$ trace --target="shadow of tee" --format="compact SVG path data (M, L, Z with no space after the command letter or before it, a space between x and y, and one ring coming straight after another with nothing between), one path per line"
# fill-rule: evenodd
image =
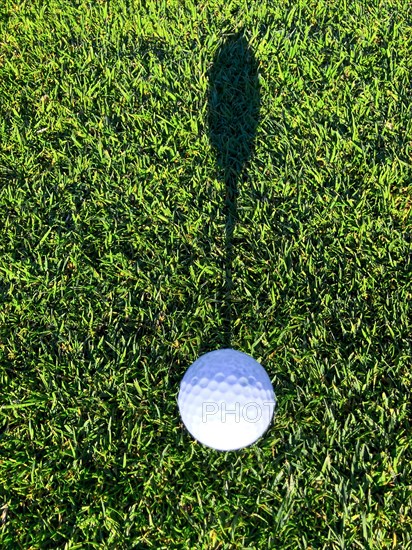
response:
M216 155L216 162L219 176L225 183L225 253L224 268L225 272L224 287L218 299L221 309L221 317L224 323L222 346L232 348L233 329L232 325L233 309L232 297L233 281L232 271L234 254L233 241L235 226L238 219L237 203L240 181L247 182L247 164L252 155L259 116L260 99L257 61L242 31L228 37L218 50L213 61L209 74L208 125L210 141Z

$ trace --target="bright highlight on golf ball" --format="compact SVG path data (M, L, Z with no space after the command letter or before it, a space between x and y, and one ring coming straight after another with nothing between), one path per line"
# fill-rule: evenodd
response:
M203 444L216 450L225 451L237 450L252 444L264 434L272 419L276 403L275 393L269 377L263 366L250 356L242 352L231 349L220 349L202 355L188 368L181 382L178 403L180 414L184 424L192 436Z

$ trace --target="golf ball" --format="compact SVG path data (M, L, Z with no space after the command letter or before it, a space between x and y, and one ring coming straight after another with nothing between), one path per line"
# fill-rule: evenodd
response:
M181 382L178 398L179 411L184 424L192 436L206 446L222 451L236 450L251 445L265 433L272 419L276 402L275 394L269 376L263 367L252 357L242 352L231 349L219 349L202 355L188 368Z

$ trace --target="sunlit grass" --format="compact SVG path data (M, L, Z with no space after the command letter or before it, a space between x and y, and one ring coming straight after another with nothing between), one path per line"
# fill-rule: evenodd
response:
M411 284L412 26L409 2L259 1L78 2L4 1L0 7L0 548L60 548L349 549L410 548L412 527L411 364ZM220 302L224 285L225 196L207 126L208 71L217 49L229 34L243 29L259 65L260 115L253 156L239 186L238 219L233 236L233 345L262 362L273 381L279 406L272 428L254 447L233 453L217 453L194 442L180 423L176 402L180 378L199 354L222 346L225 325Z

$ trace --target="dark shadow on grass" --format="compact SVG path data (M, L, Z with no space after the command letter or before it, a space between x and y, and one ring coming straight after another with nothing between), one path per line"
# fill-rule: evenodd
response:
M248 162L253 152L254 142L259 119L260 101L258 74L258 66L253 52L243 31L229 35L218 50L213 61L209 74L208 127L210 141L215 151L218 175L225 183L225 251L224 268L225 272L224 285L218 298L221 309L221 316L224 322L222 346L232 348L233 309L232 298L233 278L232 273L234 254L233 240L235 227L238 220L237 200L239 193L239 181L245 177Z

